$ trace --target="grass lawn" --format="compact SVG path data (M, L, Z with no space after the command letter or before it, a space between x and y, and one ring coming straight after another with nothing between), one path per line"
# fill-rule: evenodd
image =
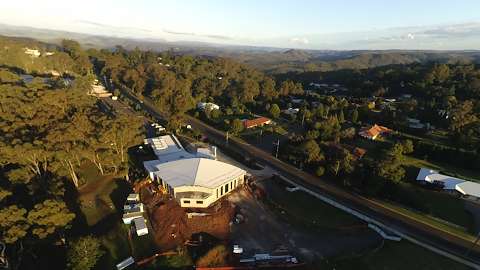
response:
M426 214L407 209L402 206L397 205L389 202L382 201L377 203L379 203L388 208L399 213L404 215L409 216L417 220L431 225L438 229L457 235L457 236L465 239L465 240L473 242L476 237L469 233L467 229L462 227L457 226L438 219L429 215L424 215Z
M423 160L408 156L405 164L419 169L423 167L432 169L440 171L443 173L459 178L467 180L475 181L476 182L480 182L480 170L475 171L461 168L445 163L430 161ZM417 172L418 174L418 169Z
M351 215L325 203L314 197L302 191L289 192L285 190L286 185L272 181L268 189L268 197L267 201L280 216L289 222L313 230L327 230L343 228L348 228L364 224L363 222Z
M463 200L452 195L439 191L430 190L413 184L404 182L399 184L396 189L396 193L392 196L391 200L415 210L426 214L446 221L453 224L463 227L469 231L473 231L474 223L473 217L469 212L465 210L465 204Z
M107 216L115 213L123 203L130 189L127 183L122 179L116 179L111 175L109 176L105 176L99 179L95 182L90 183L81 188L79 197L81 210L85 216L88 225L91 226L96 224Z
M386 242L384 246L377 250L372 251L360 257L350 258L341 258L323 261L318 267L318 269L328 269L345 270L349 269L366 270L398 270L411 269L434 270L466 270L470 268L423 248L403 240L400 242Z
M153 264L143 269L153 270L156 269L190 269L193 264L193 262L189 254L187 253L183 253L185 254L177 255L163 256L158 258Z

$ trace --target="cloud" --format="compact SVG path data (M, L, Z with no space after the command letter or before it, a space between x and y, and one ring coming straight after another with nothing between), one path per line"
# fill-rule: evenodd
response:
M303 37L294 37L289 40L291 43L302 44L302 45L306 45L310 43L308 38Z
M77 20L73 23L91 26L98 28L102 28L104 30L123 32L133 31L138 32L151 33L152 31L148 29L132 27L118 26L110 25L88 20Z
M168 33L166 34L178 35L196 37L201 37L214 39L223 40L233 40L233 38L228 36L211 34L200 34L192 32L182 32L174 31L166 29L163 29L163 32Z

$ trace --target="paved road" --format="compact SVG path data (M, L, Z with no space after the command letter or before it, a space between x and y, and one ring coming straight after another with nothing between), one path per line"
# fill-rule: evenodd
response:
M251 157L264 164L269 166L278 171L284 176L313 191L329 197L332 199L376 220L387 226L395 229L423 243L437 248L468 262L474 263L480 270L480 247L476 245L475 249L466 256L467 250L472 247L472 242L463 239L444 231L440 230L409 217L390 210L384 207L380 204L367 198L351 193L332 185L326 183L319 178L302 171L291 165L277 159L265 152L236 138L230 138L228 147L233 150L238 152L243 155ZM210 126L193 117L187 116L187 123L191 125L205 134L213 141L218 144L224 144L225 140L225 133ZM120 87L124 94L134 100L145 110L154 117L164 120L163 115L159 112L148 98L144 98L142 102L127 89Z

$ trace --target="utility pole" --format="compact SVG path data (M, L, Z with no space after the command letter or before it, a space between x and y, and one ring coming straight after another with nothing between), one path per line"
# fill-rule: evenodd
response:
M277 139L276 148L276 152L275 157L278 158L279 147L280 141L279 143L279 139Z

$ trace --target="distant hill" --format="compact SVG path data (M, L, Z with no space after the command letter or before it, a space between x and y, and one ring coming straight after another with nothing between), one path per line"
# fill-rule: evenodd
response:
M184 41L170 42L160 39L136 39L95 35L18 26L0 24L0 35L32 38L51 43L57 43L66 38L76 40L86 47L105 48L113 48L118 45L122 46L127 49L133 49L137 47L143 50L161 51L170 50L180 54L186 54L232 58L240 62L272 74L291 72L318 71L327 71L343 69L362 69L380 66L434 61L445 63L454 63L459 62L464 63L473 62L480 63L480 51L403 51L397 50L375 51L347 51L286 49L266 47L222 45L208 43Z

